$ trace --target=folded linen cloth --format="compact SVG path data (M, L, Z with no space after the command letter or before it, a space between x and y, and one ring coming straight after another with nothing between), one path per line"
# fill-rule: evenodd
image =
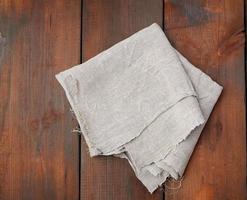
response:
M57 79L65 91L66 95L75 114L89 149L90 156L103 155L113 155L128 160L136 175L151 193L170 176L176 179L182 175L205 123L209 116L223 88L213 81L205 74L191 64L178 52L171 46L163 31L156 23L129 37L84 63L71 68L56 75Z

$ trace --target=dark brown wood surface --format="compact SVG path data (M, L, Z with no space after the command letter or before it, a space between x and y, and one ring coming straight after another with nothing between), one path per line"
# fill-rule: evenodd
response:
M0 200L58 199L107 200L240 200L246 199L246 154L245 99L245 71L244 48L245 37L244 22L244 0L109 0L28 0L24 1L12 0L0 0ZM171 43L194 64L208 74L215 80L224 86L224 91L207 124L185 172L181 188L177 190L171 190L165 187L165 192L158 190L152 195L148 193L144 186L138 181L126 160L110 157L101 157L89 158L88 150L83 138L70 132L77 125L69 112L69 106L63 91L54 77L56 73L88 59L153 22L160 24L164 29Z
M1 36L0 43L1 47L0 80L0 200L10 200L67 199L79 199L79 144L78 136L70 133L72 122L67 101L61 88L54 77L56 73L80 62L80 20L81 12L79 0L56 0L48 1L28 0L24 1L10 0L0 0L0 28Z
M166 33L173 44L179 50L194 64L208 74L215 80L221 84L224 88L222 95L213 112L205 128L185 173L184 179L181 189L175 192L166 192L165 199L188 200L194 199L199 200L219 200L234 199L239 200L246 199L246 138L245 115L245 78L244 49L245 34L244 31L244 1L240 0L219 0L212 1L194 0L190 1L182 0L165 0L164 9L164 21Z

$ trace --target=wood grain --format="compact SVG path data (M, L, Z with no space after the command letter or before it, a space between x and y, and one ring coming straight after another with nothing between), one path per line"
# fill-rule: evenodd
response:
M70 133L72 122L67 101L61 88L54 77L55 73L63 70L67 67L80 62L80 19L81 13L79 0L56 0L50 1L28 0L24 1L10 0L0 1L0 30L1 34L0 43L1 48L0 79L0 200L16 200L21 199L26 200L53 199L79 199L79 143L78 136Z
M55 0L51 1L29 0L22 1L14 0L0 1L0 200L64 199L101 200L176 200L237 200L246 199L246 142L244 44L245 40L244 23L244 0L151 0L83 0ZM160 189L151 196L142 184L136 178L127 161L111 157L89 158L86 144L82 138L80 150L78 136L69 132L76 125L69 112L69 106L63 91L54 77L56 73L81 62L81 53L84 61L92 57L135 32L155 22L164 24L165 31L172 44L186 56L189 60L224 86L224 91L203 133L187 168L181 188L176 191L166 190L165 195ZM81 172L78 166L81 161Z
M194 199L199 200L219 200L246 199L246 138L245 115L245 83L244 44L245 40L244 25L244 0L238 0L234 1L228 0L217 0L213 1L199 0L185 1L187 0L164 0L164 21L166 32L170 40L178 50L182 52L189 60L208 74L215 80L223 85L224 89L223 93L212 114L208 122L187 168L181 190L175 191L166 191L165 200L177 199L190 200Z
M83 30L82 35L83 55L84 61L92 57L135 32L155 22L162 24L163 14L163 4L162 0L108 0L84 0L83 7ZM150 195L144 186L138 181L126 160L110 157L101 157L89 158L87 151L87 147L83 139L82 144L81 181L81 199L84 200L137 200L159 200L163 199L163 192L159 191L156 192L152 195Z

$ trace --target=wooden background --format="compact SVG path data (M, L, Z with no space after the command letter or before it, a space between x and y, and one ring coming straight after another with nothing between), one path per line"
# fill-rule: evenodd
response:
M245 104L245 54L244 0L51 0L0 0L0 163L0 200L51 200L59 199L106 200L246 200L246 137ZM126 161L110 157L89 158L85 141L79 136L70 132L77 125L70 115L68 103L62 90L54 77L56 73L86 60L135 32L149 25L154 22L160 23L172 44L188 58L191 62L200 68L218 82L224 86L224 91L205 128L185 173L181 188L175 192L165 188L150 195L144 187L137 179Z

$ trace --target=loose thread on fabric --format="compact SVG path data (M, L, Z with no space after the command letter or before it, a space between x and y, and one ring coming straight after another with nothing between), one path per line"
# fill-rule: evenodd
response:
M73 130L70 132L75 133L81 134L83 132L80 130L76 129L71 129Z
M71 130L71 133L78 133L80 136L82 133L82 132L79 125L77 125L77 127ZM75 114L72 108L70 108L70 112L73 119L77 119L76 118Z
M78 125L77 127L71 130L71 133L77 133L79 135L83 134L82 133L80 126ZM70 108L70 112L73 119L76 119L75 113L72 108ZM86 153L90 155L90 153L88 148L86 148Z
M160 190L164 191L165 192L167 193L165 194L172 195L178 193L179 190L182 186L183 177L182 177L177 180L173 179L174 178L169 177L167 181L163 184L160 186ZM174 183L178 183L178 186L172 187L167 184L169 182L172 181Z

